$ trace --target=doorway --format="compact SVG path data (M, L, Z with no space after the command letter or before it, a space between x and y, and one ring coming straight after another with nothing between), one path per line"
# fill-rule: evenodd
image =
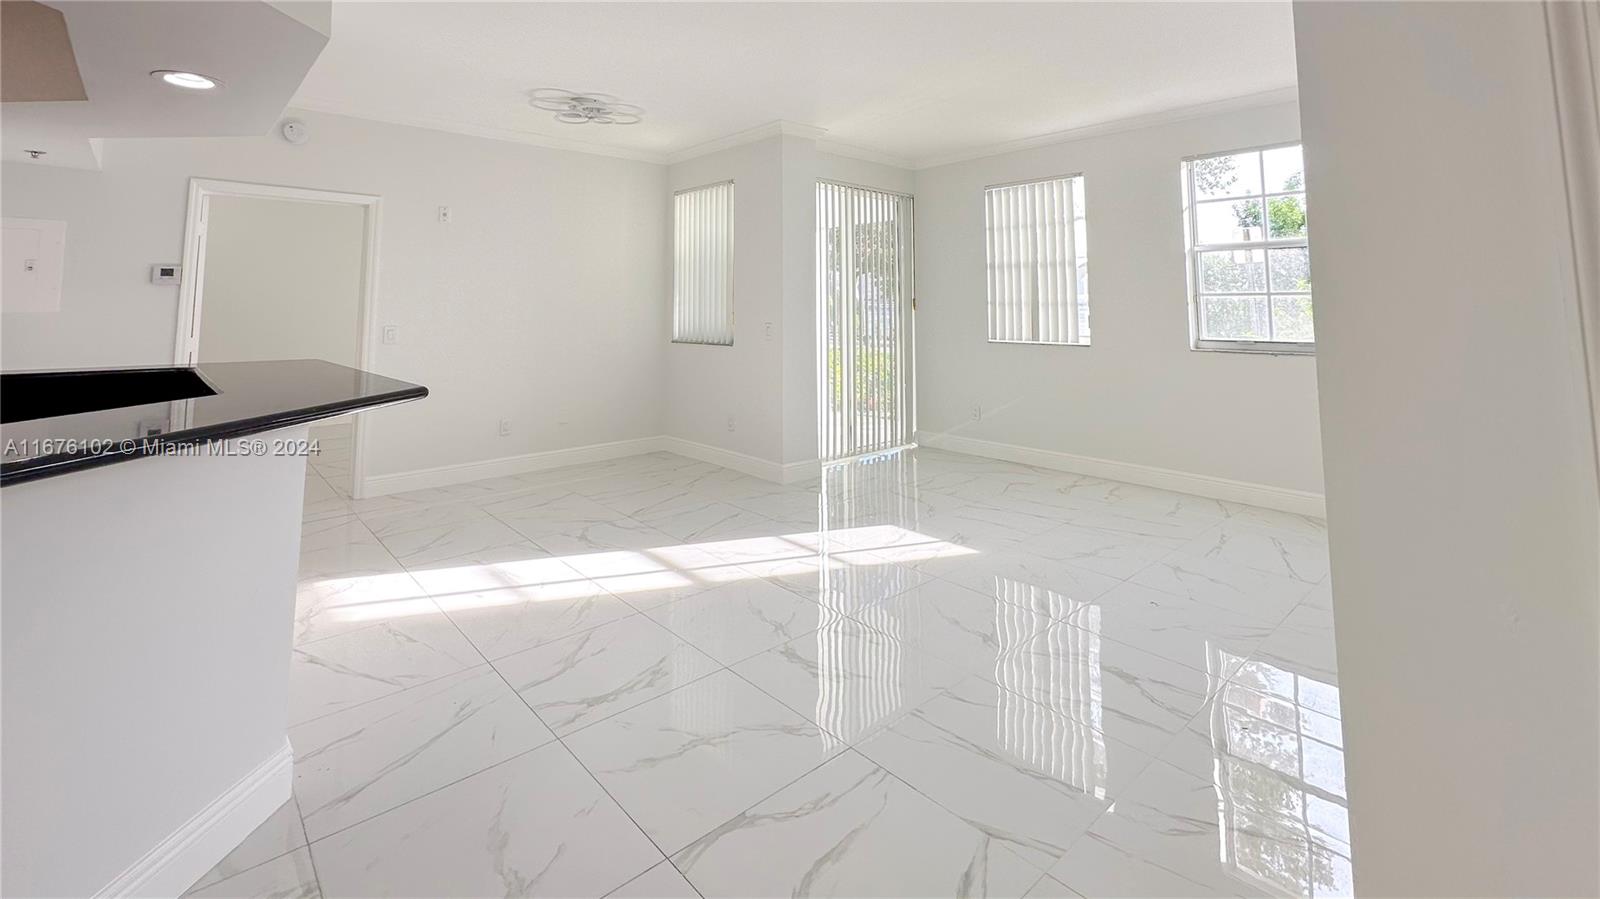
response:
M829 181L817 182L817 291L819 310L819 454L825 462L904 447L913 442L915 406L912 379L914 280L911 196Z
M298 188L196 179L191 182L175 360L179 364L287 359L317 359L362 369L369 354L378 208L378 197ZM363 445L359 416L343 416L312 427L313 452L307 461L307 501L361 496Z

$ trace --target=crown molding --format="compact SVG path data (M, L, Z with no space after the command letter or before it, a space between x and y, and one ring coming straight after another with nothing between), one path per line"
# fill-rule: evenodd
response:
M512 129L508 129L383 110L358 109L312 97L295 97L289 108L431 130L573 152L665 165L669 158L662 153L624 148Z
M967 161L1111 134L1163 125L1240 110L1298 102L1298 87L1292 86L1258 93L1170 109L1148 114L1092 124L1071 129L951 153L919 158L912 161L911 169L922 170Z
M1089 138L1169 124L1229 112L1298 102L1298 88L1289 87L1096 123L1062 131L927 157L910 158L828 139L826 128L781 119L668 153L628 149L536 133L383 110L360 109L312 97L296 97L290 108L574 152L666 165L672 165L731 148L779 136L792 136L815 141L819 151L902 169L915 171Z
M664 161L668 164L676 164L730 148L760 141L776 136L792 136L815 140L819 139L827 132L824 128L781 120L771 122L667 154Z

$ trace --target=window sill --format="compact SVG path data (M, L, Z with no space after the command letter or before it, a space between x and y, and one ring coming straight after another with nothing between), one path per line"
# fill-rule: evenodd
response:
M1196 352L1224 353L1277 356L1298 356L1311 357L1315 355L1315 345L1302 346L1283 344L1259 344L1241 343L1237 344L1191 345L1190 350Z
M1005 340L988 339L987 343L994 345L1017 346L1062 347L1070 347L1087 348L1093 345L1089 340L1075 343L1065 342L1041 341Z

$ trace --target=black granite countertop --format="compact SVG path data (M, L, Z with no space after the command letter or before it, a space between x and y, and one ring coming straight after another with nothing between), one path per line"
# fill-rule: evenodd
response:
M195 367L12 372L0 373L0 487L146 456L173 452L174 448L248 436L365 409L422 398L428 395L426 387L319 360L287 360L254 362L202 363Z

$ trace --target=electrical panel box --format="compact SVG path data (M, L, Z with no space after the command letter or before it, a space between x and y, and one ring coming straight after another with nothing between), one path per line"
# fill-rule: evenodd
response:
M3 237L0 241L0 265L3 269L3 276L0 280L0 309L7 313L29 313L54 312L59 311L63 277L66 225L64 221L12 218L0 220Z

